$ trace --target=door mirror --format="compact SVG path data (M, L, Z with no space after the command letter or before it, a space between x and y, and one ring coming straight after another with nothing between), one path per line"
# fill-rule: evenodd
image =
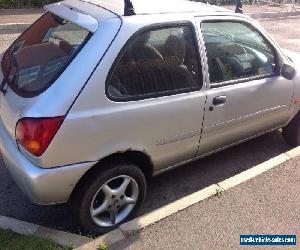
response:
M296 72L294 68L294 67L291 66L287 64L283 64L281 70L281 75L285 78L289 80L292 80L294 77Z

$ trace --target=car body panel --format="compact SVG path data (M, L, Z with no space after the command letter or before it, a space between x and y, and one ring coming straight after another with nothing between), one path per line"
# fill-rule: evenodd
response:
M161 1L159 0L145 1L135 0L131 0L134 10L135 14L140 15L157 14L157 13L161 14L170 13L190 13L201 12L205 13L210 12L223 12L227 13L231 11L221 7L205 4L200 2L197 3L192 1L184 0ZM84 0L83 2L91 3L96 6L101 6L112 11L120 16L124 16L125 15L124 11L125 7L125 1L115 0Z
M83 87L88 80L97 65L107 50L122 24L119 18L113 18L111 19L105 19L100 22L100 26L98 30L89 40L72 62L52 85L46 91L35 97L31 98L24 98L16 94L12 89L8 88L5 96L2 95L0 99L1 104L0 108L1 114L1 118L5 126L12 138L15 138L15 128L17 121L23 117L49 117L62 116L66 115ZM24 152L31 161L37 165L43 167L55 166L48 157L47 152L41 157L35 157L24 151ZM62 165L71 164L71 162L65 161L61 157L61 163L66 162ZM100 40L102 46L95 46ZM56 163L58 162L55 160L52 156L52 161ZM84 62L85 67L82 67L82 62ZM73 74L73 72L77 72L77 74Z
M112 11L108 9L102 7L98 5L94 5L90 3L85 1L75 0L65 0L59 3L65 7L70 8L74 11L91 17L92 17L97 20L98 23L103 20L108 19L114 18L118 17L118 15ZM76 21L76 19L72 19L72 22ZM50 5L45 5L47 6L45 7L53 5L51 3ZM81 25L81 22L77 24Z
M73 8L60 3L56 3L49 5L45 6L45 10L55 14L65 19L66 20L70 21L94 33L98 28L98 21L94 18L78 11L74 11L74 9Z
M281 76L274 76L270 78L260 79L252 79L234 82L230 85L218 86L211 85L208 90L205 116L203 126L203 131L197 155L199 156L208 154L226 146L249 138L256 134L260 134L265 131L269 131L275 128L283 126L289 121L290 117L289 111L294 90L294 81L285 79ZM233 21L252 25L251 19L242 17L238 18L214 16L197 17L197 25L201 27L201 22L206 21ZM225 103L220 105L214 105L212 101L220 96L227 98ZM277 50L277 45L267 38L272 45ZM260 33L264 34L258 27L257 29ZM202 40L203 46L205 46L203 38ZM280 64L280 59L277 63Z
M207 60L204 43L200 28L200 22L207 18L245 21L257 27L262 33L267 34L252 19L200 3L199 12L189 11L183 13L147 14L125 17L118 16L114 11L95 6L103 1L88 1L66 0L62 9L72 7L74 11L89 17L86 25L94 33L80 52L55 82L44 92L34 98L21 98L9 88L4 96L0 92L0 114L1 118L0 135L1 142L0 146L9 170L19 185L34 202L48 204L66 201L76 184L85 173L105 157L130 151L138 151L147 156L153 167L153 175L220 150L286 125L300 109L300 90L299 55L292 55L294 63L290 61L276 43L266 34L267 39L272 43L278 54L280 65L287 63L296 67L296 75L293 81L289 81L280 76L214 88L210 86ZM197 91L136 101L113 101L106 95L105 88L107 78L115 61L126 42L137 32L147 27L161 27L165 25L185 23L194 26L198 46L203 77L203 87ZM15 139L15 129L17 121L24 117L54 117L65 116L65 120L45 152L41 157L34 157L17 146ZM220 95L227 96L227 104L209 111L212 99ZM94 19L98 24L97 30Z
M46 205L67 202L78 181L92 166L96 164L95 162L89 162L74 164L76 165L63 166L53 169L43 169L38 167L31 162L19 151L14 142L5 129L2 122L0 120L0 149L7 168L23 192L34 202L39 204Z
M274 79L260 80L238 84L240 86L227 86L214 89L208 91L207 110L205 115L203 132L198 154L206 154L217 149L252 136L260 133L264 131L268 131L273 128L280 127L287 123L290 117L289 109L293 92L293 80L289 85L285 79ZM218 96L226 96L228 101L222 106L213 106L213 99ZM214 107L214 111L210 111L209 107Z
M99 160L111 154L131 150L143 152L151 156L152 163L155 167L154 171L158 171L172 164L186 160L195 156L199 143L204 111L204 105L206 97L205 84L200 91L137 101L123 102L116 102L109 100L104 91L106 80L115 59L126 42L139 29L149 25L154 26L152 16L145 17L138 16L129 18L128 22L124 22L118 36L92 76L87 85L70 111L67 118L52 143L47 150L46 155L49 155L49 159L63 159L56 157L64 147L72 146L72 151L64 153L65 163L72 161L77 162L80 158L88 161ZM176 17L169 17L157 19L157 25L160 26L162 22L170 23L171 22L184 23L188 22L192 25L193 18L188 15L183 20ZM81 144L90 146L84 147L77 143L77 138L71 136L82 127L87 128L81 131Z

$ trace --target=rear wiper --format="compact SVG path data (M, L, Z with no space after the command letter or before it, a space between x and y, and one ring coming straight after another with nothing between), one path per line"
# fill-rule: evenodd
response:
M2 81L0 85L0 92L2 92L4 96L5 95L7 91L7 82L13 68L13 60L11 59L9 66L9 68L7 72L4 76ZM21 48L24 42L21 42L15 45L15 46L11 48L9 52L10 52L11 56Z

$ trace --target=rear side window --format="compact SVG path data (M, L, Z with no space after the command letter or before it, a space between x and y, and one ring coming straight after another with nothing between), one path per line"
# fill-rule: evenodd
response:
M79 51L90 35L89 31L77 25L63 19L51 13L47 13L32 26L20 36L6 52L1 63L3 73L7 78L7 82L16 93L22 96L34 96L40 93L49 87L57 78L63 70Z
M198 58L197 47L195 41L194 34L190 26L184 25L184 26L164 28L143 32L131 39L125 47L125 51L122 55L108 80L107 89L108 94L111 98L119 100L129 100L144 99L152 97L163 96L199 90L202 85L202 73Z

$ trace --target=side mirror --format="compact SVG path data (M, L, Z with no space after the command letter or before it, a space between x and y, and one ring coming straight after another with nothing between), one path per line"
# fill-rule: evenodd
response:
M294 77L296 73L296 70L291 66L287 64L283 64L281 68L281 75L285 78L289 80L292 80Z

